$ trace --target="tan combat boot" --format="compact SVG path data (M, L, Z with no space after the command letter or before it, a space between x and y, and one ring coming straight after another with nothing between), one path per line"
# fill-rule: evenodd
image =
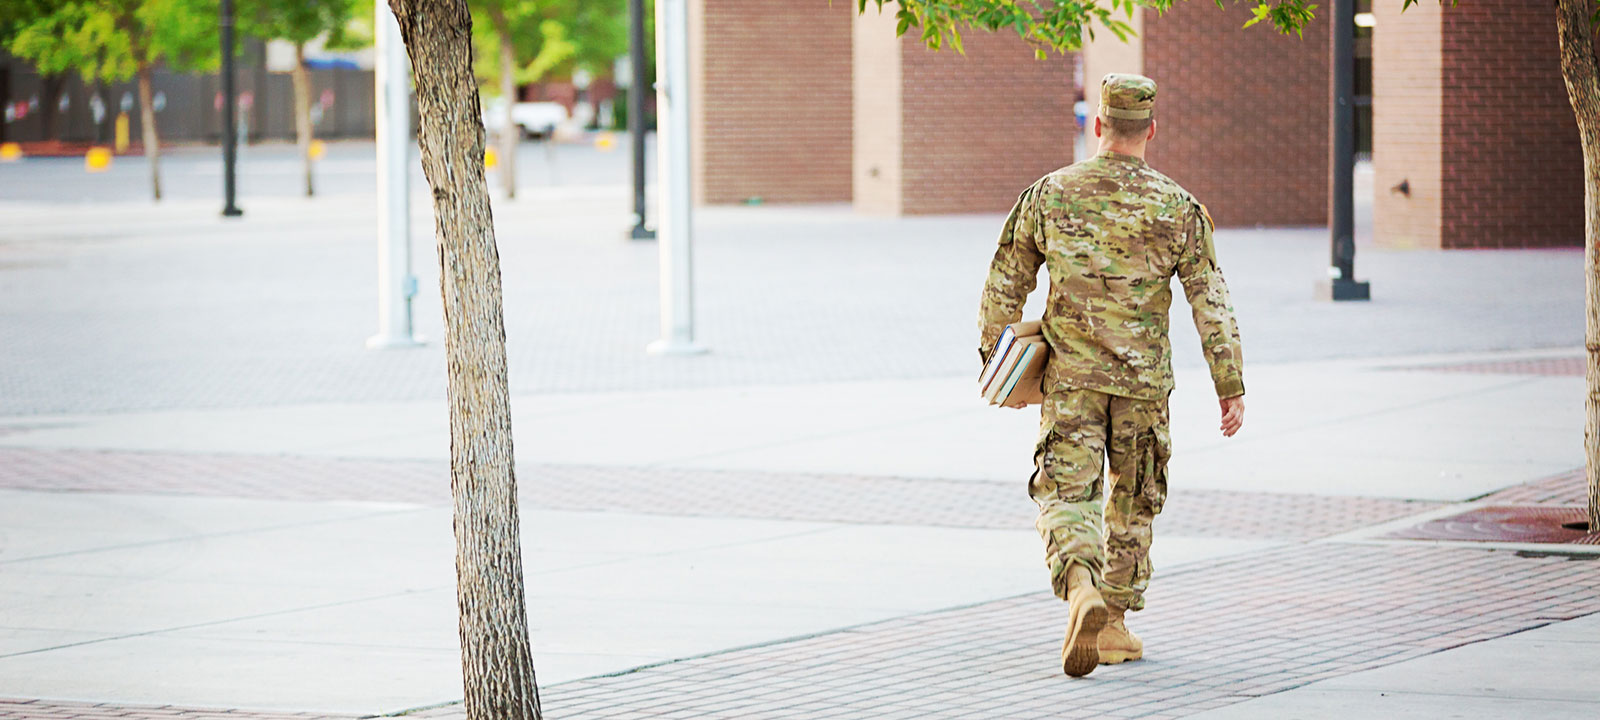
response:
M1125 609L1111 604L1108 608L1108 620L1098 636L1097 644L1100 664L1117 664L1142 658L1142 640L1129 630L1125 623Z
M1067 571L1067 596L1070 613L1070 621L1062 649L1062 665L1064 673L1070 676L1079 677L1089 674L1100 662L1098 637L1107 620L1108 614L1107 607L1094 585L1091 573L1082 565L1074 564Z

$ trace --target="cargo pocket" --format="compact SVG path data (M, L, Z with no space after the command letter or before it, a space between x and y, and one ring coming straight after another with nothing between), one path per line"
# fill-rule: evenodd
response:
M1045 470L1045 458L1054 435L1054 423L1041 423L1041 428L1037 438L1033 457L1035 468L1029 482L1029 496L1041 504L1047 500L1053 491L1052 484Z
M1167 465L1171 455L1170 436L1165 428L1155 428L1139 437L1141 463L1139 483L1139 494L1154 515L1162 510L1167 494Z

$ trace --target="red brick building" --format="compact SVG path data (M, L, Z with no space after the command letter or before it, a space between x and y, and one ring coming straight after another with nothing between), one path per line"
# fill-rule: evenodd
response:
M1116 71L1144 73L1160 84L1158 139L1151 145L1150 162L1197 194L1222 226L1314 226L1326 224L1328 193L1328 30L1323 17L1301 38L1280 36L1266 27L1243 28L1247 7L1178 2L1164 17L1145 10L1132 20L1139 36L1124 44L1105 34L1079 54L1040 61L1014 34L966 34L966 54L928 51L915 38L895 39L893 20L871 11L857 18L854 3L823 0L692 0L696 190L699 202L850 202L862 212L901 214L1003 212L1026 184L1073 159L1073 102L1083 96L1093 108L1101 75ZM1480 0L1445 11L1424 2L1401 15L1394 3L1377 3L1372 46L1373 158L1377 189L1375 221L1379 242L1398 246L1475 247L1576 245L1582 242L1581 153L1556 62L1553 6L1532 0Z
M1396 3L1374 3L1374 229L1379 242L1398 247L1459 248L1579 246L1583 244L1583 184L1581 151L1576 125L1559 70L1554 4L1529 0L1476 0L1450 8L1422 2L1401 14Z

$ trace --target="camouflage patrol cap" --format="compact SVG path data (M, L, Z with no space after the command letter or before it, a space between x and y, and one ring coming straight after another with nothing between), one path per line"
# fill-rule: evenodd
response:
M1110 118L1136 120L1151 118L1156 94L1156 84L1151 78L1135 74L1112 73L1106 75L1102 81L1100 99L1100 112Z

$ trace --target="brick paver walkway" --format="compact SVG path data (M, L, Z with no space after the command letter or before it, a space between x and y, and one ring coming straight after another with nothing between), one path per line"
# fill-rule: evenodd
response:
M248 711L214 708L192 708L172 706L132 706L111 704L28 699L0 698L0 720L321 720L353 720L352 716L327 715L312 713L291 713Z
M1298 545L1184 568L1158 577L1149 594L1149 609L1133 616L1132 626L1147 642L1146 660L1101 668L1084 680L1066 679L1055 665L1065 617L1064 605L1046 593L890 621L792 642L708 656L620 675L555 685L544 692L549 715L570 720L612 718L811 718L888 720L894 718L1174 718L1329 678L1600 611L1600 578L1594 558L1528 557L1509 552L1420 546L1382 547L1326 543ZM459 706L427 713L435 717L462 717Z
M519 480L527 506L544 509L882 524L985 528L1031 528L1036 508L1025 492L1025 477L1014 483L867 476L716 471L668 468L520 465ZM27 490L175 494L290 500L358 500L449 505L448 464L438 461L343 460L300 457L0 448L0 488ZM1321 537L1436 508L1436 503L1371 498L1176 489L1157 525L1160 533L1190 536L1288 539Z
M809 718L890 720L898 718L1177 718L1325 679L1402 661L1433 652L1600 612L1600 556L1538 554L1447 547L1308 543L1217 560L1161 574L1149 593L1149 609L1132 616L1132 625L1148 644L1146 660L1101 668L1086 679L1066 679L1055 665L1064 618L1063 604L1044 592L953 610L906 617L801 639L705 656L621 674L554 685L542 689L547 716L569 720L645 717L762 720ZM341 716L0 699L0 719L125 718L132 720L333 720ZM407 717L463 718L459 704L412 712Z
M1600 611L1600 556L1552 550L1538 553L1401 543L1363 544L1311 539L1428 510L1436 504L1255 493L1193 491L1177 495L1158 523L1160 533L1276 538L1300 542L1160 572L1150 591L1149 609L1132 617L1149 650L1144 662L1102 668L1085 680L1065 679L1054 665L1065 615L1062 604L1044 592L833 632L543 688L546 710L554 718L872 718L1175 718L1317 681ZM980 527L1027 527L1032 506L1009 484L824 475L789 476L673 469L534 466L523 470L537 507L895 523L913 510L921 521ZM300 499L401 499L432 504L448 500L444 463L356 461L281 457L0 449L0 487L58 491L153 492ZM307 720L332 716L0 699L0 718L71 718ZM1558 504L1582 495L1582 473L1575 471L1496 493L1507 501ZM415 711L414 717L461 718L460 705ZM756 485L790 489L776 502L757 501ZM890 497L895 514L874 509Z

